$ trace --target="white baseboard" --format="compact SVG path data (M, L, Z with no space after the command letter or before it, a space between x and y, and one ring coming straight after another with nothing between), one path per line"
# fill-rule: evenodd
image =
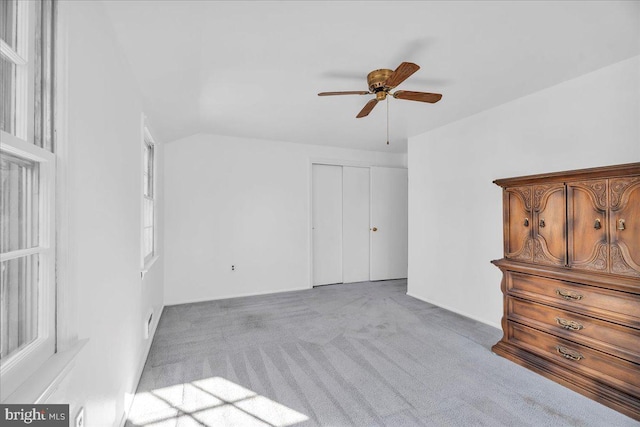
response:
M501 330L501 325L493 322L488 321L469 314L441 303L423 298L408 292L405 294L411 297L428 303L439 307L444 309L471 319L482 323L496 328Z
M130 412L136 392L138 388L139 384L150 350L159 322L165 307L164 305L160 308L160 312L152 324L151 330L148 339L146 339L145 348L143 352L143 357L138 362L138 366L136 372L136 378L137 378L134 389L131 392L133 396L128 403L125 401L124 413L119 424L120 427L124 426Z
M219 300L237 298L263 295L283 293L290 292L306 290L310 290L313 288L307 287L302 288L298 288L275 290L271 290L262 292L252 293L235 294L216 297L210 297L198 299L192 299L176 301L168 302L165 303L165 307L170 306L186 304L203 302Z

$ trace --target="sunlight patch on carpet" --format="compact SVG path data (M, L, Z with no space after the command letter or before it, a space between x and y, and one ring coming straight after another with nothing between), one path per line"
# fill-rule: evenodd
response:
M189 426L254 426L288 427L307 420L308 417L288 407L221 377L209 378L138 393L135 398L129 419L135 426L156 427L168 425Z

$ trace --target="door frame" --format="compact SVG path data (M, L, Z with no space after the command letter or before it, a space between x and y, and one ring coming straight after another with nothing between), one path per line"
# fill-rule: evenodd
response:
M380 167L409 170L407 166L387 165L383 165L368 161L335 159L336 158L309 157L307 165L308 187L307 207L308 213L308 230L307 234L308 244L308 289L313 289L313 204L313 164L322 165L348 167L360 167L365 168ZM370 212L369 222L371 227L371 214ZM372 189L370 185L370 198Z

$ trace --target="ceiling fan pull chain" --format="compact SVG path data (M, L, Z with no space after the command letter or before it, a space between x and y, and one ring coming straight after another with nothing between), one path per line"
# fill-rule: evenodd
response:
M388 96L386 100L387 102L387 145L389 145L389 100Z

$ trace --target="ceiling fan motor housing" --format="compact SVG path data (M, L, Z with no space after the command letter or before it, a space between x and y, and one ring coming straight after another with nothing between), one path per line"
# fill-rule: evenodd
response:
M386 89L391 89L385 86L385 83L389 77L395 71L388 69L378 69L371 72L367 75L367 79L370 91L376 93L382 91Z

